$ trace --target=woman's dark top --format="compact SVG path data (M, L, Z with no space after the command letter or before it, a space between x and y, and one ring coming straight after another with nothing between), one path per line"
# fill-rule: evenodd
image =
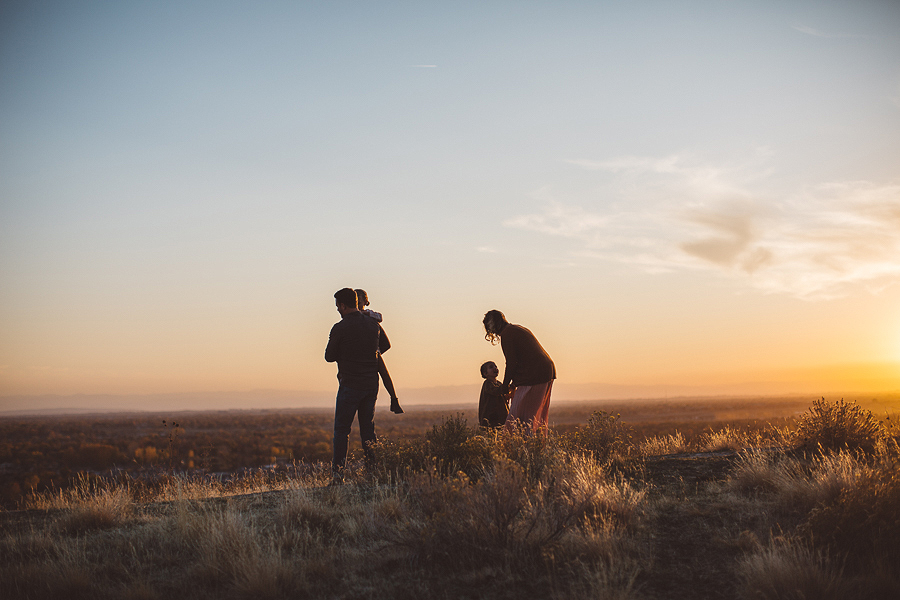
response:
M505 357L506 365L503 383L505 387L510 384L514 387L535 385L548 382L556 378L556 372L554 363L533 334L527 328L513 324L507 324L501 332L501 347Z

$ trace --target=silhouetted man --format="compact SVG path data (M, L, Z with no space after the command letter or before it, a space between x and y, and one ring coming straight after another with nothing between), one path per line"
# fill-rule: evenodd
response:
M379 384L378 357L390 348L390 343L380 323L363 315L357 308L357 295L353 289L343 288L334 294L337 309L343 319L332 327L325 353L325 361L337 362L339 385L336 401L333 444L333 473L335 482L341 481L348 450L349 437L354 417L358 415L358 421L363 448L367 461L373 457L372 446L376 439L374 424L375 406Z

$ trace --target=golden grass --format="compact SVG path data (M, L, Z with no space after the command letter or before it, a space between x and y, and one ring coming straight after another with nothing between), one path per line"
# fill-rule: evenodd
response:
M690 447L681 433L676 431L674 434L659 436L653 436L642 441L639 446L639 451L642 456L658 456L672 454L683 453L689 451Z
M654 585L660 550L672 545L690 550L698 536L733 556L730 566L704 573L741 598L893 598L900 590L897 562L900 557L900 489L896 446L885 440L871 451L793 452L793 446L741 449L729 469L701 487L672 477L652 478L649 468L674 462L650 458L684 448L683 437L655 438L636 445L615 417L600 414L586 427L569 436L510 434L470 429L459 416L435 427L423 442L381 443L379 460L368 470L351 470L344 486L326 487L327 464L294 479L260 475L226 483L202 478L166 477L155 483L83 478L71 490L32 497L30 507L43 512L4 513L0 550L0 598L47 598L389 598L518 597L639 599ZM705 439L710 452L744 445L749 439L728 428ZM683 461L684 473L702 473L703 457L691 455ZM685 555L683 569L699 568ZM714 464L729 465L720 451Z
M740 563L740 575L743 581L741 596L748 599L769 600L845 600L853 597L853 591L849 584L842 576L840 565L829 560L827 556L804 545L779 538L761 551L748 556Z

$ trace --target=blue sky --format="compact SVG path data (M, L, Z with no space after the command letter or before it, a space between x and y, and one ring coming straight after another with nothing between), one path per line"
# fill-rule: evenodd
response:
M335 316L330 295L344 285L366 287L392 336L395 378L412 387L466 383L480 362L500 356L481 339L480 316L495 307L537 332L570 382L738 381L780 368L900 359L900 316L896 308L900 234L900 4L887 2L569 2L463 3L7 2L0 15L0 393L178 392L268 388L329 390L334 368L320 360L325 336Z

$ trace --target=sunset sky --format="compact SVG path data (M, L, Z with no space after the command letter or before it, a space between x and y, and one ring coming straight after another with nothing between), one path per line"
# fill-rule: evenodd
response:
M826 394L836 390L898 390L900 381L900 1L499 2L10 2L0 3L0 410L22 407L21 395L242 393L257 390L297 391L298 404L336 392L335 366L322 360L328 333L336 319L333 292L345 286L366 288L394 347L385 356L402 398L427 400L420 387L480 385L479 364L503 355L483 339L482 315L494 307L535 333L558 365L557 399L681 392Z

